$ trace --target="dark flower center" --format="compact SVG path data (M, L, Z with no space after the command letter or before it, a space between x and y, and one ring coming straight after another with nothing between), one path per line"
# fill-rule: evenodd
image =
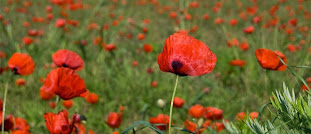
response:
M174 73L180 76L186 76L188 75L183 72L180 72L180 70L183 66L183 64L179 61L173 61L172 64L173 69Z

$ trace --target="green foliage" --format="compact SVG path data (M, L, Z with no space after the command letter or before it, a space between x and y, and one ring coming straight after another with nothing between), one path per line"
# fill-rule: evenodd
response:
M232 134L245 133L268 134L266 133L272 134L289 133L287 134L306 133L311 133L311 119L310 121L311 113L310 107L311 105L311 98L310 94L299 94L299 96L297 99L294 90L290 91L283 82L283 92L279 91L275 91L270 99L272 107L277 113L271 113L275 115L271 121L269 120L263 121L255 119L248 118L241 123L240 121L235 123L232 122L228 123L224 122L227 130Z

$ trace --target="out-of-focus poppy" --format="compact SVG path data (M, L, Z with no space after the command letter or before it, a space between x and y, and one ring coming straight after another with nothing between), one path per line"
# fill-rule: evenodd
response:
M188 120L187 119L184 123L184 127L188 130L192 132L195 132L197 130L197 126L196 123L192 122Z
M245 61L239 59L233 60L228 63L232 66L237 66L242 67L247 63Z
M2 59L6 57L6 53L2 51L0 51L0 59Z
M169 37L165 40L165 45L161 54L158 55L157 59L159 66L160 70L164 72L169 72L182 76L186 76L188 75L193 76L197 76L206 74L211 72L214 68L216 64L217 59L215 54L210 51L209 47L208 47L202 42L194 38L189 35L181 33L175 33Z
M65 100L67 100L71 99L75 97L84 97L88 94L88 90L87 90L83 79L73 70L69 68L65 68L61 67L53 70L48 74L44 82L43 88L45 88L47 93L53 93L57 95L61 98Z
M152 52L153 48L152 45L148 44L144 44L143 48L146 53L148 53Z
M259 113L257 112L251 112L249 115L251 119L259 118L258 117Z
M14 53L9 60L8 63L9 68L14 71L15 74L24 75L31 75L29 74L33 73L34 69L35 69L35 65L32 59L28 54L20 53Z
M112 51L116 49L116 45L114 44L106 44L108 45L104 45L105 51Z
M287 47L288 51L292 52L296 52L296 48L295 45L291 44L290 43Z
M122 121L122 115L121 113L111 112L110 112L108 116L106 118L105 122L109 127L113 128L117 128L121 125Z
M85 127L82 122L76 122L74 125L74 127L72 133L73 134L87 134L87 132Z
M183 107L184 104L184 100L182 98L178 97L174 97L173 104L174 107L179 108Z
M53 109L56 107L56 103L54 102L49 102L49 106Z
M73 130L76 114L73 115L72 120L73 121L69 122L68 117L68 112L67 110L63 110L58 113L59 114L50 113L46 113L42 116L44 117L46 126L49 132L53 134L71 134Z
M220 109L213 107L206 107L206 115L205 113L204 118L212 120L221 120L223 117L223 111Z
M137 39L140 40L144 40L145 38L145 34L141 33L140 32L137 36Z
M9 116L5 117L4 124L4 131L8 131L13 130L14 124L13 116L11 115L7 115ZM0 117L1 121L0 122L0 126L2 126L3 111L0 111ZM1 128L0 128L1 131L3 129Z
M31 45L33 43L33 39L30 37L24 37L22 40L25 45Z
M21 86L25 86L26 85L26 81L22 78L20 78L16 80L16 85Z
M81 70L84 66L84 64L83 60L79 55L72 51L64 49L60 49L62 50L59 50L55 53L52 55L52 59L54 63L55 64L60 67L67 67L72 69L76 71L77 71Z
M89 93L85 98L85 100L91 104L94 104L98 102L98 95L95 93Z
M14 118L15 122L14 120L15 125L14 126L14 130L22 130L29 131L30 127L25 119L17 117Z
M282 64L283 63L279 60L278 56L286 63L287 63L286 58L283 53L276 51L274 51L274 52L268 49L267 49L260 48L256 50L255 53L258 63L260 64L262 68L270 70L280 71L284 71L286 69L286 65Z
M66 109L70 109L73 105L75 103L71 100L64 100L62 104L63 104L63 105Z
M242 120L246 119L246 113L244 112L239 112L236 116L236 120Z
M40 89L40 97L44 100L48 100L52 99L55 95L53 92L49 92L48 89L47 90L45 86L42 86Z
M64 27L66 23L66 20L64 19L57 19L55 23L55 27L59 27L57 28L61 27Z
M170 18L174 19L177 18L177 13L175 12L170 12L169 16L170 14Z
M242 42L239 46L241 50L245 51L249 49L249 46L247 42Z
M165 124L163 125L157 125L156 127L161 130L166 130L169 124L169 116L165 114L160 114L156 117L151 117L149 120L150 123L153 124Z
M198 104L195 105L190 107L189 111L188 109L188 114L195 118L200 118L204 115L205 111L205 109L202 105Z
M151 87L155 88L156 86L157 88L158 82L156 81L152 81L151 83Z
M133 68L134 67L138 66L138 61L133 61L132 64Z
M210 126L218 132L223 131L221 130L225 129L225 127L223 123L216 122L214 123Z
M249 26L243 29L243 31L244 33L249 34L253 33L255 29L255 27L253 26Z
M231 19L229 22L229 23L231 26L235 26L238 22L238 20L236 19Z

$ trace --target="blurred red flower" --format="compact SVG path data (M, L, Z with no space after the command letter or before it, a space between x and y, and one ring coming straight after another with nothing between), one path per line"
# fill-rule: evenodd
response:
M168 128L169 120L169 116L165 114L160 114L156 117L151 117L149 120L150 123L153 124L164 124L162 125L157 125L156 127L161 130L166 130L167 126Z
M65 100L68 100L77 97L84 97L88 94L88 90L87 90L83 79L81 79L79 75L73 70L69 68L65 68L61 67L53 70L48 74L44 82L43 89L47 90L45 91L52 94L53 93L57 95L61 98Z
M256 50L255 53L258 63L260 64L262 68L270 70L280 71L284 71L286 68L286 67L279 59L277 55L281 56L279 57L285 62L283 63L287 63L286 58L281 52L275 51L274 52L268 49L267 49L260 48Z
M205 109L202 105L198 104L191 106L189 110L188 109L188 114L195 118L201 118L204 114L205 113Z
M71 100L64 100L62 104L63 104L63 105L66 109L70 109L73 105L75 103Z
M219 120L223 119L223 111L220 109L213 107L206 107L205 111L206 109L206 115L205 113L204 118L212 120Z
M233 60L228 63L232 66L237 66L242 67L247 63L245 61L239 59Z
M72 51L64 49L60 49L62 50L59 50L55 53L52 55L52 59L54 63L55 64L60 67L67 67L72 69L76 71L77 71L81 70L84 66L84 64L83 60L79 55Z
M24 75L31 75L29 74L33 73L34 69L35 69L35 65L32 59L28 54L20 53L14 53L9 60L8 63L9 68L14 71L15 74Z
M85 100L91 104L94 104L98 102L98 95L94 93L89 93L85 98Z
M173 102L173 106L177 108L179 108L183 107L184 103L184 100L183 99L179 97L175 97Z
M67 110L63 110L58 113L59 114L50 113L46 113L42 116L44 117L46 126L48 130L51 134L71 134L73 130L76 114L73 115L72 120L73 121L69 122L68 117L68 112Z
M110 112L105 121L108 126L112 128L117 128L121 125L122 121L122 115L121 113L111 112Z
M216 64L217 59L215 54L210 51L209 47L208 47L202 42L194 38L189 35L181 33L175 33L169 37L165 40L165 45L163 49L163 52L159 54L157 59L159 66L160 70L165 72L169 72L182 76L186 76L188 75L193 76L197 76L206 74L211 72L214 68Z

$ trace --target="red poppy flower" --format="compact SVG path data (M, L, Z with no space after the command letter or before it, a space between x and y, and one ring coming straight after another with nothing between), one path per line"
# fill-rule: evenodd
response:
M33 43L33 39L30 37L24 37L22 40L25 45L31 45Z
M251 119L259 118L258 117L259 113L257 112L251 112L249 115Z
M76 71L77 71L81 70L84 66L84 64L83 60L79 55L72 51L64 49L60 49L62 50L59 50L55 53L52 55L52 59L54 63L55 64L60 67L67 67L72 69Z
M184 123L184 127L188 130L192 132L195 132L197 130L197 126L196 123L192 122L188 120L187 119Z
M254 26L250 26L243 29L243 31L244 33L249 34L253 33L255 29L255 27Z
M116 49L116 45L114 44L108 44L104 46L106 52L107 51L112 51Z
M238 66L242 67L247 63L245 61L238 59L234 60L233 60L228 63L232 66Z
M152 45L148 44L144 44L143 48L146 53L148 53L152 52L153 48Z
M85 127L82 122L78 122L74 124L74 126L73 133L71 134L88 134Z
M217 59L215 54L210 51L209 47L208 47L202 42L186 34L180 33L175 33L169 37L165 40L165 45L162 53L158 55L157 59L159 66L160 70L165 72L169 72L182 76L186 76L188 75L193 76L197 76L206 74L211 72L214 68L216 64Z
M220 109L213 107L206 107L206 115L205 113L204 118L212 120L221 120L223 117L223 111Z
M94 104L98 102L98 95L94 93L89 93L85 98L87 102L91 103L89 104Z
M122 121L122 114L120 113L110 112L105 121L108 126L112 128L117 128L121 125Z
M195 118L200 118L204 115L205 111L205 109L202 105L198 104L195 105L190 107L189 112L188 110L188 114Z
M16 117L13 119L15 119L15 123L14 128L16 130L20 130L29 131L30 127L25 119Z
M13 116L11 115L7 115L9 116L5 117L4 124L4 131L8 131L13 130L14 124ZM1 121L0 122L0 126L2 126L2 123L3 113L4 112L0 111L0 117ZM0 130L2 130L2 127L0 127Z
M169 16L170 14L170 18L174 19L177 18L177 13L175 12L170 12Z
M48 74L44 82L43 88L46 88L46 92L53 94L51 93L53 93L57 95L61 98L65 100L67 100L71 99L75 97L84 97L88 94L88 90L87 90L83 79L81 79L79 75L73 70L69 68L65 68L61 67L53 70Z
M145 38L145 34L141 33L140 32L137 36L137 39L140 40L144 40Z
M21 86L25 86L26 85L26 81L22 78L20 78L16 80L16 85Z
M184 100L183 99L179 97L175 97L173 101L173 106L177 108L181 108L184 104Z
M275 51L274 52L268 49L264 49L260 48L255 51L255 53L258 63L260 64L262 68L270 70L280 71L284 71L286 68L287 67L283 64L282 63L277 56L278 54L282 60L286 63L287 63L286 58L281 52Z
M33 73L34 69L35 69L35 65L32 59L28 54L20 53L14 53L9 60L8 63L9 68L14 71L15 74L24 75L31 75L29 74Z
M57 19L55 23L55 27L64 27L66 23L66 20L64 19Z
M244 112L239 112L236 116L236 120L242 120L246 119L246 113Z
M53 109L56 107L56 103L54 102L49 102L49 106Z
M152 81L151 83L151 87L156 88L158 84L158 82L156 81Z
M62 104L63 104L63 105L66 109L70 109L73 105L75 103L71 100L64 100Z
M156 117L151 117L149 120L150 123L153 124L165 124L163 125L157 125L156 127L161 130L166 130L166 129L169 124L169 116L164 114L160 114Z
M43 85L40 89L40 97L44 100L48 100L52 99L55 95L54 93L49 91L48 88L47 88L44 86Z
M46 113L42 116L44 117L46 126L49 132L53 134L71 134L73 129L75 120L76 114L73 115L72 120L73 121L69 122L68 117L68 112L67 110L63 110L58 113L59 114L50 113Z
M249 47L248 43L244 42L243 41L240 45L240 49L244 51L248 50L249 48Z
M218 132L223 131L221 130L225 129L225 127L223 123L216 122L214 123L210 126Z

